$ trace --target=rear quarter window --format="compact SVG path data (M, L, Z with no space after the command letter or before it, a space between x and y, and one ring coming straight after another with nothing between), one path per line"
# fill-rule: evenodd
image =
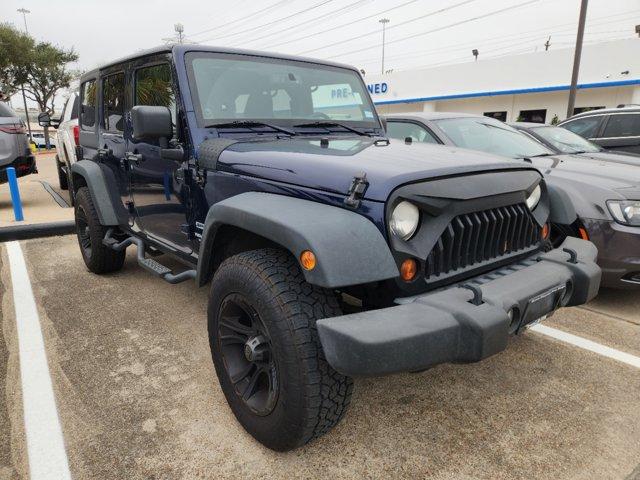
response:
M96 114L97 100L96 81L94 80L90 80L83 83L81 87L81 94L80 125L83 130L87 130L94 131L96 123Z

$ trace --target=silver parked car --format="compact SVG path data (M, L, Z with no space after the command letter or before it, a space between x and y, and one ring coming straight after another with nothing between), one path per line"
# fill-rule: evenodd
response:
M29 147L24 123L9 107L6 103L0 102L0 184L7 181L6 167L14 166L18 177L34 173L37 173L35 158L32 154Z

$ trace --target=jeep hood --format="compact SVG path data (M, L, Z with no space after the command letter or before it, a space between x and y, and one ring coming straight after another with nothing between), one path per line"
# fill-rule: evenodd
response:
M219 156L217 170L347 195L353 177L362 172L366 173L369 186L364 197L369 200L385 201L393 190L403 184L440 177L503 170L532 170L531 166L518 161L506 160L502 157L448 146L417 143L408 145L401 141L375 141L371 138L331 137L327 146L321 146L321 137L294 138L287 139L255 140L236 143L225 149Z

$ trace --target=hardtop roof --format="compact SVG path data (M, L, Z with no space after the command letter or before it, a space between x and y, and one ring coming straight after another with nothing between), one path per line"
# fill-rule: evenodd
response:
M165 53L171 53L175 55L182 55L188 52L202 52L221 53L256 56L279 59L304 62L349 69L358 72L356 68L350 65L318 59L263 51L225 47L210 46L195 44L180 44L178 45L163 45L139 51L106 63L83 74L81 78L82 83L86 77L94 77L100 72L116 65L140 58Z

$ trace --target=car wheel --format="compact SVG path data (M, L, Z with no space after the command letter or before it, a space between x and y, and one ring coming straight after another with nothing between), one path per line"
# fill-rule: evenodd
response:
M67 190L69 187L67 173L66 174L62 168L62 165L60 161L58 156L56 154L56 163L59 182L59 185L62 190Z
M242 253L229 258L220 265L213 278L208 307L208 321L209 339L213 361L223 392L236 418L253 437L269 448L283 452L298 447L324 434L340 421L348 407L353 387L352 379L335 372L326 361L318 337L315 324L317 319L342 315L334 292L311 285L306 282L297 262L288 252L275 249L262 249Z
M83 259L88 269L92 272L98 274L113 272L121 269L124 263L126 253L124 250L119 252L109 248L102 243L106 233L107 228L101 225L89 191L87 187L81 187L76 194L75 213L76 232Z

